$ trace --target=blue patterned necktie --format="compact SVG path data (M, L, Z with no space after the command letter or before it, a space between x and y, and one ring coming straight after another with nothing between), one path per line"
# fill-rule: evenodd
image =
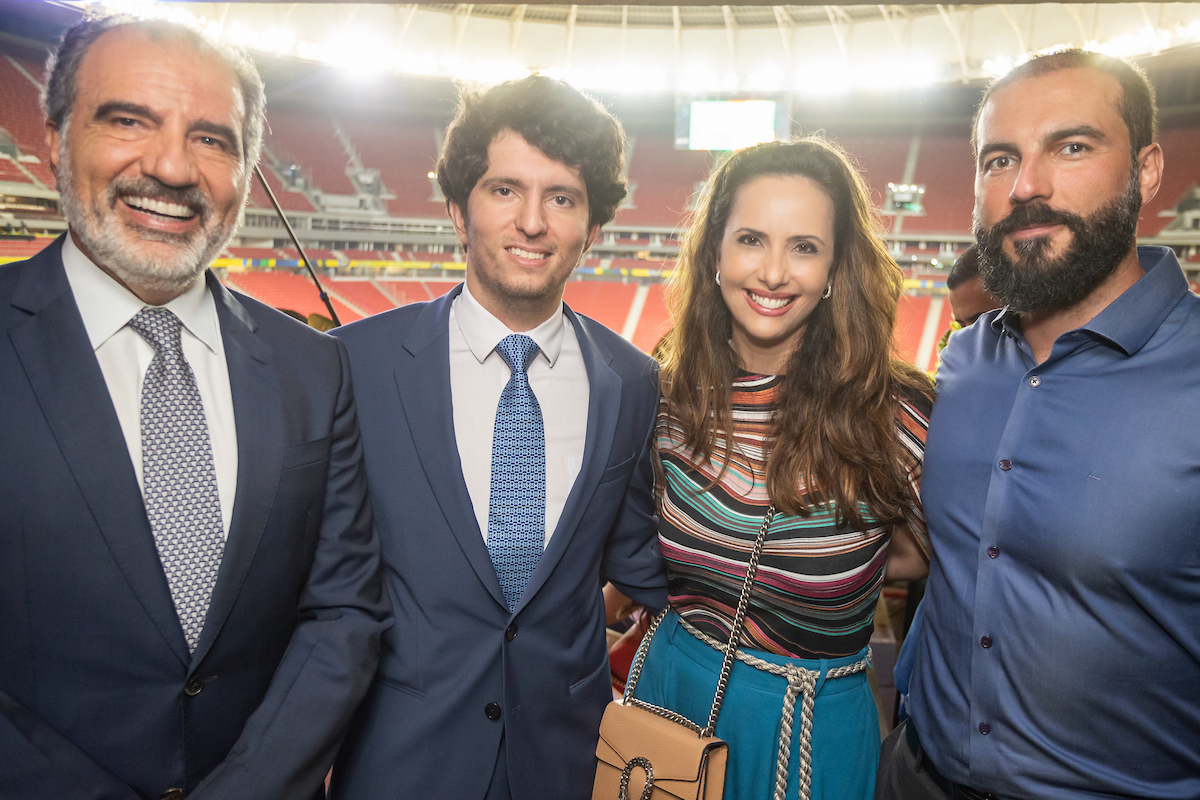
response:
M514 611L542 555L545 539L545 448L542 414L537 400L530 387L526 370L539 351L538 346L529 336L514 334L506 337L495 348L511 369L511 376L500 397L494 427L492 451L487 546L509 610Z
M138 313L128 324L156 350L143 381L141 404L142 463L145 504L155 543L190 651L194 651L204 624L224 549L223 526L214 461L205 414L193 372L184 357L181 345L181 321L168 309L147 307Z

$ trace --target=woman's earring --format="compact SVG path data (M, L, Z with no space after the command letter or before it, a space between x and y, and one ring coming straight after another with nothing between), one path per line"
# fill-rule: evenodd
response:
M717 286L720 287L721 285L721 275L719 271L717 271L715 275L715 281Z
M832 285L833 284L829 283L823 295L823 299L829 299L831 295L832 291Z

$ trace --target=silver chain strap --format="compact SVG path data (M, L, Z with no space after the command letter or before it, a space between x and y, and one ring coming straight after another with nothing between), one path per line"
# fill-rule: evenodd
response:
M771 522L776 511L772 503L767 511L748 563L747 574L735 616L730 638L730 643L725 655L709 719L702 735L713 735L722 703L724 698L746 615L750 596L764 543Z
M636 654L627 679L623 701L638 706L697 731L700 737L712 736L714 731L727 688L734 659L738 652L737 643L741 636L754 580L768 530L776 511L775 506L770 505L765 515L748 562L747 572L731 630L730 643L727 648L707 725L702 728L676 712L636 700L634 693L651 641L659 625L669 610L669 606L657 615L648 629Z

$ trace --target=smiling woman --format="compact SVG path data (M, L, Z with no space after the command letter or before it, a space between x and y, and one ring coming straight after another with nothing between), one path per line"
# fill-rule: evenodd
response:
M892 357L892 333L901 285L900 271L878 238L862 180L835 146L820 138L756 146L736 153L715 170L684 240L670 298L674 327L662 345L663 400L657 425L659 533L668 572L671 608L649 647L636 694L641 700L677 711L702 725L706 720L756 538L768 524L755 585L716 733L730 744L725 798L783 797L789 785L803 798L863 800L872 796L879 743L877 715L864 670L874 611L885 570L894 577L916 577L926 569L928 545L917 491L932 391L925 377ZM807 675L811 706L788 688Z
M832 292L831 276L834 248L834 208L828 193L812 179L802 176L764 175L748 181L736 194L720 247L719 277L722 297L730 312L732 325L731 344L745 370L767 374L779 374L802 337L809 317L819 302Z

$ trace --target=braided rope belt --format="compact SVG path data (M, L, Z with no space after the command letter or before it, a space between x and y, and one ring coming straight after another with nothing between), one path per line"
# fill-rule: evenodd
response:
M816 685L821 676L820 670L805 669L792 664L778 665L737 650L734 657L754 668L785 678L789 684L784 696L776 769L774 800L784 800L787 787L789 761L796 697L804 695L801 708L798 775L800 782L798 800L810 800L812 767L811 760L812 723ZM865 671L871 665L869 652L866 657L855 663L827 670L826 679L841 678ZM722 653L726 652L727 645L700 631L680 616L679 621L683 628L694 637Z

